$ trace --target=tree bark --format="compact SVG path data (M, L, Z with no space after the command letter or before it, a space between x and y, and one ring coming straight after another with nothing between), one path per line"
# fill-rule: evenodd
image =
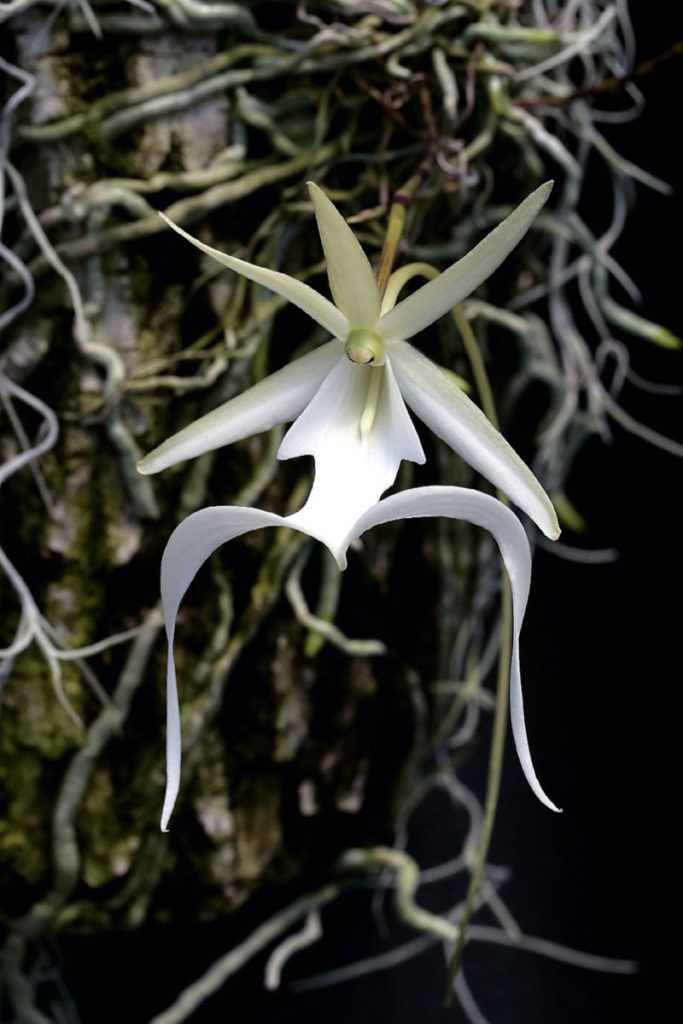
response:
M153 209L170 204L193 220L216 208L216 243L251 256L296 271L317 261L310 211L301 212L301 178L327 163L339 144L308 137L315 111L304 74L290 88L277 123L244 89L243 80L259 81L258 46L223 28L164 29L151 35L108 31L96 42L74 14L46 23L44 8L35 6L15 16L4 30L18 67L32 84L13 125L14 194L26 193L7 215L37 293L10 326L2 372L55 410L60 437L43 457L11 477L4 490L3 543L43 617L49 643L76 649L143 624L139 638L80 661L59 661L61 703L43 647L34 641L16 657L3 689L1 777L5 812L0 834L4 904L35 928L90 930L141 924L153 900L156 917L168 916L177 893L158 886L170 870L200 918L241 903L254 888L318 871L354 841L390 839L415 755L427 732L430 700L413 664L437 598L437 584L423 571L428 600L402 614L391 593L417 564L410 555L399 570L397 530L372 538L342 587L335 566L305 538L284 532L248 538L204 571L183 605L176 646L187 745L182 801L169 839L156 832L163 783L164 649L158 618L158 564L164 542L182 514L208 503L254 502L284 513L302 502L310 468L276 464L278 429L150 480L136 475L135 460L164 437L290 356L305 325L290 311L273 316L281 303L201 260L164 230ZM297 620L283 592L292 572L325 617L340 611L350 633L373 637L382 625L390 653L380 657L347 656ZM11 643L18 622L17 593L4 583L5 643ZM39 432L39 416L9 396L30 437ZM276 97L287 78L267 66L265 96ZM21 292L11 273L3 287L9 306ZM466 597L462 587L450 600L454 613ZM328 97L318 89L318 119ZM20 444L7 435L8 458ZM205 84L227 74L228 86Z

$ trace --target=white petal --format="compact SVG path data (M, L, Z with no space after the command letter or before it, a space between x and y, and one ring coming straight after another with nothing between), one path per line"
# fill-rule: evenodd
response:
M275 425L295 419L305 407L340 356L343 350L340 342L334 339L281 369L192 423L166 440L138 463L138 471L144 474L156 473L172 465L269 429Z
M376 328L389 341L410 338L436 320L473 291L499 266L524 235L547 199L553 182L547 182L532 193L500 224L466 255L433 280L424 285L415 293L405 299L380 318Z
M482 412L450 378L424 355L405 342L397 342L390 350L397 381L406 403L426 425L517 505L524 510L547 536L555 540L561 530L552 503L532 472Z
M380 310L380 298L373 271L363 250L351 229L323 191L312 182L308 186L314 207L318 228L326 258L328 278L335 303L348 319L352 327L373 327L378 318Z
M293 526L311 534L327 545L342 563L344 556L339 544L358 517L377 501L383 491L393 484L401 459L424 463L424 453L395 381L390 361L379 367L353 364L343 355L305 410L288 431L277 456L286 459L307 454L315 457L315 477L307 505L287 521Z
M167 736L166 740L167 780L161 824L162 831L166 831L179 788L181 761L181 739L179 705L173 651L175 624L180 602L201 565L220 545L251 530L269 526L283 525L285 519L274 514L255 509L239 507L210 507L192 514L175 529L168 542L163 555L161 567L161 592L168 646L167 689Z
M314 320L334 336L342 339L346 338L350 328L348 320L330 301L303 282L283 273L263 268L222 252L201 242L175 224L165 214L159 213L169 226L203 252L217 260L223 265L249 279L268 288L299 307Z
M529 591L531 570L531 556L527 537L519 520L508 508L494 498L469 489L434 486L418 488L391 495L366 512L358 521L345 539L344 547L371 527L398 519L443 516L465 520L488 530L493 536L500 550L510 580L513 603L513 641L510 682L510 709L514 741L524 773L534 793L550 810L559 810L546 795L539 782L533 767L525 725L519 659L519 638Z

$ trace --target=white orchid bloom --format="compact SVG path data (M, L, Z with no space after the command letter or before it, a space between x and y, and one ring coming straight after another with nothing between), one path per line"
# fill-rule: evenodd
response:
M452 487L419 487L379 501L381 494L394 482L401 459L424 462L423 451L405 403L441 438L526 512L549 537L560 533L553 506L533 474L478 408L448 376L405 342L472 292L498 266L524 234L550 193L550 183L540 187L465 257L397 305L383 307L371 267L351 229L319 188L309 185L327 263L334 304L297 279L247 263L200 243L169 221L174 229L221 263L296 303L336 339L290 364L174 435L139 463L140 471L148 474L293 419L278 452L281 459L312 453L315 460L315 477L309 498L301 510L288 517L248 507L212 507L196 512L179 525L170 538L162 559L161 588L169 647L167 686L167 784L161 827L166 830L179 788L181 755L180 719L173 651L175 623L180 601L200 566L222 544L253 529L287 524L325 543L343 570L349 544L372 526L400 518L443 515L467 520L490 531L498 544L511 581L513 598L513 653L511 669L511 713L514 739L522 767L534 792L547 807L558 810L542 790L532 764L524 722L518 644L529 587L531 559L527 537L517 517L498 500L472 490Z
M294 419L278 451L279 459L312 454L315 460L315 481L307 506L301 513L312 534L334 549L365 509L369 509L394 481L402 458L422 464L425 456L405 404L435 433L533 519L545 534L553 539L560 533L553 505L533 474L481 411L447 375L406 341L444 314L478 287L499 265L520 240L547 199L552 182L537 189L466 256L392 308L383 308L372 269L354 234L325 194L314 184L309 185L327 264L328 278L335 305L302 281L222 253L200 242L169 221L175 231L227 267L289 299L336 338L290 364L170 437L139 463L141 473L151 473Z

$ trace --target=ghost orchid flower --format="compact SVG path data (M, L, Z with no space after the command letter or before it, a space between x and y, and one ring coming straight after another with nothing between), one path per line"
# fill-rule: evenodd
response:
M138 468L148 474L293 419L278 452L281 460L311 453L315 460L314 484L303 508L288 518L250 507L211 507L192 514L173 531L162 558L161 587L168 644L167 703L167 784L161 826L166 831L180 783L181 733L173 644L176 618L180 602L201 564L222 544L249 531L269 526L291 526L325 543L343 570L349 544L372 526L397 519L440 515L467 520L490 531L498 544L511 581L513 598L513 648L510 698L513 735L522 767L533 791L546 806L558 810L544 792L534 771L525 730L519 664L519 637L529 588L531 560L528 540L519 519L498 500L470 489L423 486L380 500L381 494L394 482L401 459L423 462L425 456L405 403L441 438L526 512L550 538L560 533L552 504L533 474L478 408L450 378L406 341L467 296L493 272L524 234L550 193L550 183L540 187L466 256L397 305L382 303L370 264L346 222L319 188L309 185L325 256L334 304L303 283L284 274L255 266L200 243L169 221L171 227L221 263L294 302L334 336L333 340L290 364L171 437L142 460Z
M201 243L165 218L171 227L202 251L243 276L276 292L302 309L335 338L280 370L167 439L137 465L145 475L294 419L277 453L280 459L313 454L315 461L315 481L308 503L299 514L310 533L334 549L363 512L370 508L394 481L401 459L424 463L423 449L406 408L406 403L427 426L525 512L548 537L556 538L560 531L552 503L528 467L483 414L451 378L406 341L465 298L495 270L523 236L550 194L551 181L539 187L462 259L396 305L383 305L369 261L348 225L325 194L315 184L308 184L327 263L328 278L335 305L304 283L282 273L253 265Z

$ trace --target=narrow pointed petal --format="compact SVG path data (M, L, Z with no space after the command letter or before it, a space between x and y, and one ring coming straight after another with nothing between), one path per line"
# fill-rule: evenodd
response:
M548 797L541 786L533 766L525 725L519 658L519 639L528 597L531 572L531 554L525 531L514 513L496 499L469 489L450 487L433 486L412 489L388 497L369 510L360 518L344 541L345 547L371 527L398 519L442 516L465 520L488 530L496 540L510 580L513 603L513 642L510 681L510 708L513 736L519 759L525 775L534 793L543 804L554 811L560 810Z
M316 322L335 337L344 339L350 331L350 325L346 317L330 301L303 282L283 273L260 267L222 252L201 242L181 228L160 212L160 215L171 228L202 251L230 269L280 295L300 308Z
M348 319L352 327L364 326L373 327L380 314L380 296L371 266L352 230L323 191L313 183L308 183L327 264L327 270L330 287L336 305Z
M271 526L283 525L285 521L281 516L256 509L240 507L210 507L192 514L177 527L169 539L163 555L161 569L161 592L168 646L167 689L167 733L166 742L167 778L161 825L162 831L168 831L168 823L179 790L181 762L181 734L178 695L173 650L175 624L180 602L201 565L222 544L251 530Z
M391 357L396 379L407 404L419 418L469 464L503 492L509 499L526 512L547 537L555 539L561 532L553 505L533 473L484 414L448 376L418 350L402 341L391 346Z
M492 274L522 238L546 201L552 188L552 182L547 182L532 193L500 224L466 255L441 274L383 315L378 322L377 329L388 342L410 338L432 323L469 295Z
M138 463L138 471L143 474L156 473L172 465L269 429L278 424L294 420L306 406L343 352L340 341L333 340L287 365L171 436Z
M353 364L343 355L305 410L288 431L277 456L286 459L307 454L315 457L315 477L307 505L288 520L289 524L313 535L328 546L336 557L340 557L339 544L358 517L377 501L383 491L393 484L401 461L405 459L422 463L425 456L395 380L390 361L379 367Z

